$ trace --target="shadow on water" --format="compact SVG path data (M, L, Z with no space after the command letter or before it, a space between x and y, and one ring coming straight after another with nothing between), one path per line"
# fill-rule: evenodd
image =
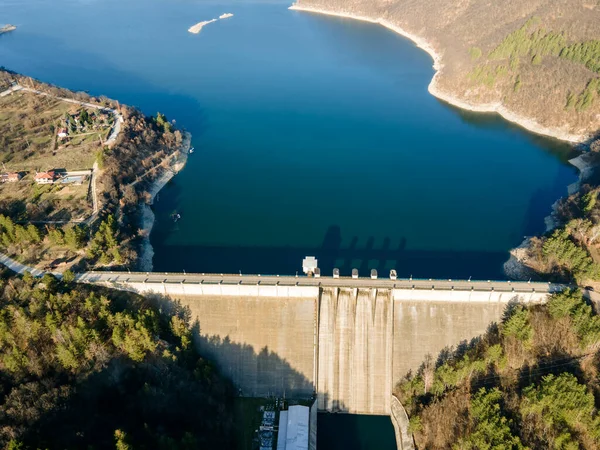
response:
M505 130L517 134L520 138L525 138L541 150L555 157L562 163L572 168L569 164L568 160L577 156L580 152L575 145L546 136L541 135L530 132L519 125L504 119L498 113L492 112L485 113L466 110L457 107L440 99L437 99L440 104L459 118L464 123L477 128L485 130Z
M159 203L155 204L156 222L151 235L151 240L154 250L154 271L213 273L271 274L292 275L302 271L302 259L307 256L317 256L322 275L330 275L334 268L339 268L342 276L349 276L355 267L362 276L369 276L371 268L378 270L380 277L388 277L390 269L396 269L399 277L432 278L456 278L505 279L502 266L509 256L507 251L420 250L407 248L408 241L405 236L385 236L380 247L374 245L375 239L371 236L343 236L341 225L329 225L320 245L312 247L219 245L186 243L182 245L168 244L168 238L179 227L168 218L179 201L183 188L175 178L168 185ZM534 208L547 207L549 214L551 203L561 196L548 193L540 193L540 197L530 201L531 218L526 229L537 232L544 231L536 217ZM518 245L523 238L514 235L514 246ZM539 200L544 196L552 200L540 205ZM181 208L177 211L185 217L188 212ZM347 246L342 246L345 238L350 242ZM366 246L359 246L358 242L366 242Z
M524 236L531 236L542 233L545 229L540 225L540 217L548 217L552 212L552 205L561 198L567 196L567 190L563 183L567 173L574 171L573 167L561 166L558 171L552 184L543 189L537 189L530 197L529 203L522 227Z
M214 245L159 245L164 241L163 230L156 229L151 236L154 246L154 271L181 271L205 273L250 273L292 275L301 270L302 259L309 255L318 257L322 275L330 275L334 267L339 268L342 276L349 276L353 268L359 269L361 276L368 276L372 268L378 270L380 277L388 277L390 269L396 269L399 277L448 278L503 278L502 265L508 258L508 253L501 251L496 252L484 251L446 251L410 250L406 249L407 240L404 236L393 240L400 243L397 247L389 246L393 239L385 237L383 247L377 248L373 247L374 238L368 238L366 247L357 247L358 236L353 237L348 247L341 247L341 231L338 225L329 226L322 245L318 247L253 247Z
M389 416L354 415L346 414L319 414L318 423L317 448L331 450L396 450L395 434L391 420Z

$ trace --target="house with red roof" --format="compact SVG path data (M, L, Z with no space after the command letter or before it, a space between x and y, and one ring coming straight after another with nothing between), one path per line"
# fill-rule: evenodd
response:
M21 173L15 172L11 172L7 173L4 173L0 175L0 182L4 183L8 182L12 183L13 182L18 182L22 177Z
M36 174L34 178L35 182L39 184L52 184L58 177L55 171L48 171L46 172L36 172Z

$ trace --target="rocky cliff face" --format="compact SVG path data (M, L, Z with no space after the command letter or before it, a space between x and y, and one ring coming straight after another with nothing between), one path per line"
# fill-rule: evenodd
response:
M438 73L429 89L435 94L459 106L483 110L497 110L507 117L533 130L568 140L583 141L600 129L600 2L596 0L500 0L493 2L486 0L298 0L297 7L323 10L334 13L344 13L388 22L427 42L437 56Z

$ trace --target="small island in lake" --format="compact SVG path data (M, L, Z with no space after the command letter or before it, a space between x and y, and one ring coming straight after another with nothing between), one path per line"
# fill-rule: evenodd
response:
M7 24L1 27L0 28L0 35L4 33L6 33L15 30L17 27L13 25Z
M203 27L218 20L233 17L233 13L225 13L221 15L220 15L218 19L212 19L208 21L206 21L200 22L193 26L188 29L189 33L197 34L201 31Z
M210 19L212 20L200 22L193 26L188 29L189 32L194 34L198 34L202 29L205 25L212 23L217 21L219 19Z

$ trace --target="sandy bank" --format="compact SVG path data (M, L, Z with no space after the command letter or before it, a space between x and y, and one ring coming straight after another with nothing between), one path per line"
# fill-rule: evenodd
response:
M219 19L210 19L212 20L200 22L195 25L194 25L187 30L191 33L196 34L199 34L203 27L209 24L217 21Z
M408 32L396 24L382 18L375 19L342 11L334 11L305 7L295 4L288 8L292 10L342 17L373 23L381 25L411 40L420 48L427 52L432 58L434 62L433 67L436 71L428 87L429 92L437 98L462 109L476 112L491 113L497 113L507 120L521 126L534 133L551 137L561 140L576 143L584 142L589 136L572 134L565 130L543 126L533 119L515 113L499 103L483 104L475 104L459 98L455 95L442 91L438 86L438 82L443 70L443 65L441 61L441 56L429 42L421 37Z
M191 133L185 133L184 139L180 150L177 151L177 155L171 159L171 166L153 181L148 191L150 195L150 199L148 203L142 205L141 229L143 230L144 235L138 260L139 270L146 272L152 271L154 251L150 242L150 234L154 225L155 217L150 205L152 205L157 194L186 164L189 151L191 144Z
M220 14L219 19L226 19L234 16L233 15L232 13L225 13L221 15Z

